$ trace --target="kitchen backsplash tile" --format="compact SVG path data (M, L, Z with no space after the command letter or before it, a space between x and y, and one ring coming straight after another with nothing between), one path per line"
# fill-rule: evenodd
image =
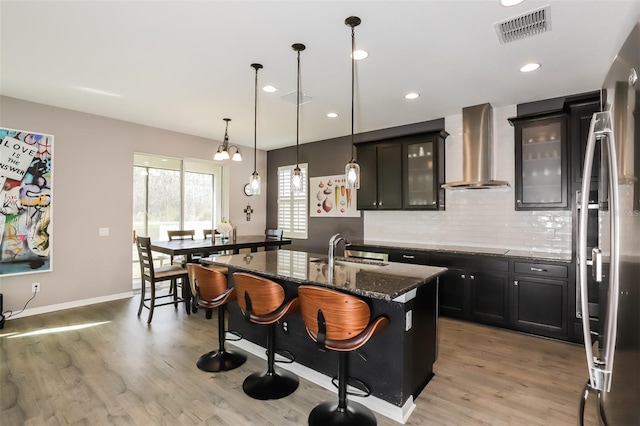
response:
M514 211L514 187L503 189L446 191L446 211L364 211L364 240L400 242L499 248L565 255L570 255L572 248L572 212L568 210L550 211ZM494 108L494 178L514 182L514 131L507 121L508 117L516 115L515 107ZM450 135L446 141L446 182L460 180L462 176L461 127L461 115L445 117L445 126Z

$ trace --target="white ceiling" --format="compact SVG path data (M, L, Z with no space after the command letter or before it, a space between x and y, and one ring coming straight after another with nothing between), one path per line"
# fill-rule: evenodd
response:
M258 148L267 150L296 144L296 106L279 98L296 89L296 54L290 46L302 42L307 48L301 54L302 92L314 99L300 108L300 143L306 143L350 134L351 36L344 19L354 14L363 20L356 30L356 46L369 52L369 58L356 64L356 133L424 121L461 113L462 107L488 102L498 107L598 89L615 54L640 15L640 0L612 1L528 1L511 8L501 7L498 1L146 1L19 1L0 2L1 42L0 93L4 95L219 140L224 136L224 116L232 119L229 129L231 143L253 147L254 105L254 69L249 66L256 61L264 65L258 76L260 87L269 84L279 88L277 93L258 92ZM493 25L499 22L550 4L551 32L501 45ZM543 64L536 73L521 74L519 67L532 60ZM119 95L108 96L85 92L78 87L92 88ZM422 94L417 100L407 101L403 96L411 90ZM336 120L325 117L330 110L341 114Z

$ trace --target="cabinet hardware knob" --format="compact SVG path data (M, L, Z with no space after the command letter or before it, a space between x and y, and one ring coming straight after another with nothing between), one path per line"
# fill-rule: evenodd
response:
M517 281L514 281L514 286L518 286L519 282L520 281L515 280Z
M470 279L474 280L475 279L474 275L470 275Z
M546 269L539 268L533 267L530 268L531 271L540 272L546 272Z
M467 276L465 274L461 274L461 278L465 279L464 278Z
M521 200L518 199L517 202L519 205L521 202Z

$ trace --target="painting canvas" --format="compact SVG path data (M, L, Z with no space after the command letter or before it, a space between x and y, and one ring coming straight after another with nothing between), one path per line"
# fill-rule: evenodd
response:
M360 211L357 210L357 204L356 199L357 195L357 191L346 188L346 182L345 175L332 175L334 176L311 177L309 180L310 191L309 196L310 204L309 209L311 217L360 217Z
M34 132L4 128L0 127L0 276L3 276L51 271L52 237L53 136Z

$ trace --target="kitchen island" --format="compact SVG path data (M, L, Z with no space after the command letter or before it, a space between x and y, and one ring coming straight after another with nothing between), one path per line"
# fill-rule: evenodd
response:
M377 412L401 423L406 421L415 407L414 400L433 376L433 364L437 359L438 277L446 272L446 268L388 262L354 261L347 258L337 258L333 268L329 269L326 256L288 250L278 250L246 254L213 256L200 260L205 264L212 264L229 267L229 283L233 286L233 271L248 272L276 281L284 287L287 299L296 296L299 284L316 285L343 291L360 297L370 305L372 318L384 315L390 319L390 325L355 353L351 354L350 376L366 382L372 393L368 398L350 397ZM332 390L331 378L337 375L338 358L335 352L321 352L307 334L298 311L279 322L276 350L290 352L295 358L294 364L279 364L278 367L288 369L306 379ZM237 304L229 305L229 330L236 330L243 336L242 340L231 343L265 359L266 333L264 328L246 323Z

